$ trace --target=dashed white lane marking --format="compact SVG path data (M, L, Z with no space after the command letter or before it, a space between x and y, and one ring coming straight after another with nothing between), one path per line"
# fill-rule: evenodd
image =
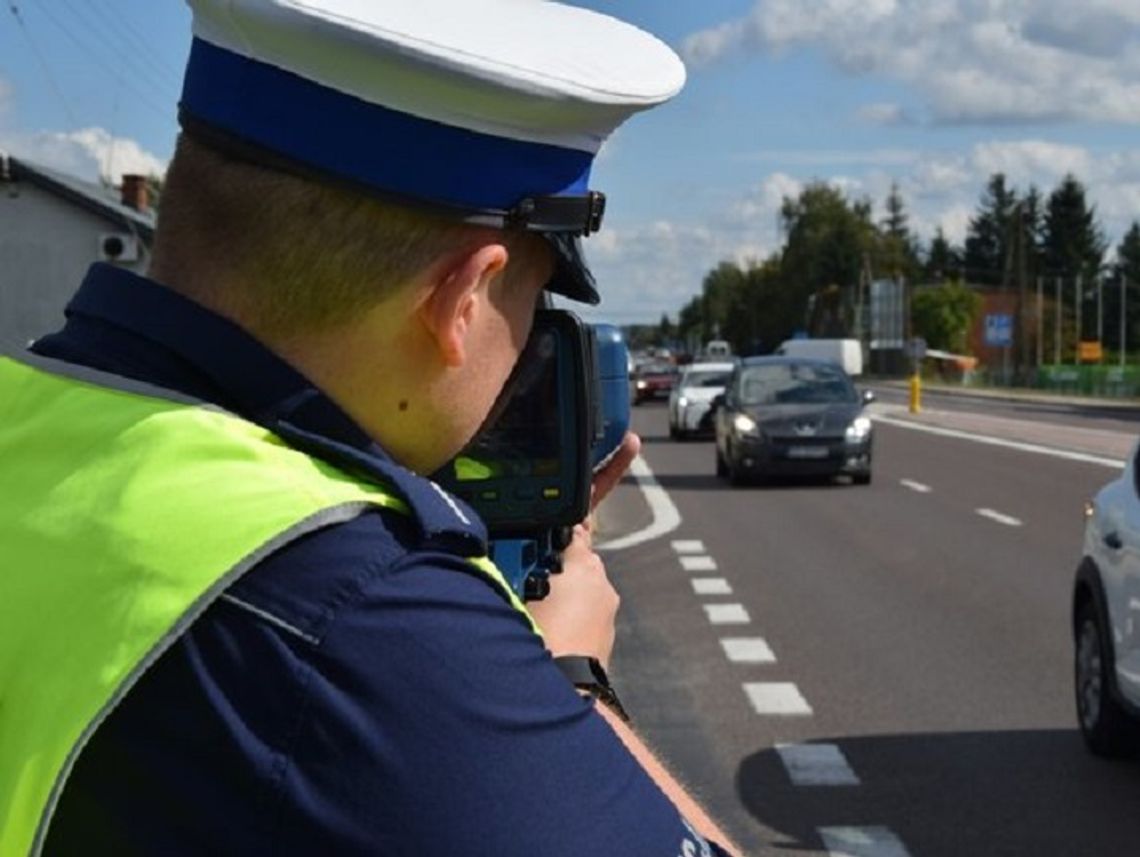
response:
M771 682L769 683L744 683L743 688L756 713L761 715L782 716L809 716L814 712L795 684L783 682Z
M679 556L682 567L687 571L715 571L718 567L716 561L710 556Z
M900 479L900 484L918 493L929 493L932 491L931 487L922 483L908 479Z
M645 459L639 456L631 463L629 473L639 485L652 514L652 521L648 526L638 531L610 541L594 545L595 550L615 551L635 546L670 533L681 525L681 516L665 489L661 487Z
M763 638L725 638L720 640L721 645L730 661L738 663L774 663L776 659L774 653Z
M742 604L715 604L713 605L704 605L704 609L711 624L717 625L740 624L747 624L751 621L748 612Z
M1125 464L1123 460L1009 440L917 423L876 414L871 416L875 421L901 428L925 432L942 436L966 440L978 443L1002 447L1075 461L1096 464L1117 469L1123 468Z
M1018 518L1007 515L988 508L979 508L975 510L978 515L1004 525L1012 527L1018 527L1022 526L1022 521Z
M822 827L818 831L831 857L909 857L908 851L895 834L886 827L876 826L872 827Z
M810 787L821 786L855 786L861 784L859 779L849 765L839 747L833 744L777 744L776 749L794 785Z
M672 542L672 546L675 552L679 554L703 554L706 552L702 541L698 540L678 540Z
M733 591L728 581L723 578L695 578L691 580L694 592L696 595L730 595Z

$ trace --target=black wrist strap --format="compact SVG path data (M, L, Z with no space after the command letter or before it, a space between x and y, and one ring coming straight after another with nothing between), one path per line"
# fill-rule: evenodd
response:
M622 721L629 723L630 719L611 684L603 666L596 658L576 655L564 655L553 659L566 678L579 690L590 694L594 699L610 708Z

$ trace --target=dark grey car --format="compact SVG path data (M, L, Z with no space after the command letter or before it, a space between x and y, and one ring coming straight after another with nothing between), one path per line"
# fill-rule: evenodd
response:
M857 485L871 483L872 425L862 409L875 397L869 392L860 395L845 372L835 364L826 361L780 357L747 358L736 367L722 398L717 398L715 421L717 474L738 484L749 478L770 475L849 475Z

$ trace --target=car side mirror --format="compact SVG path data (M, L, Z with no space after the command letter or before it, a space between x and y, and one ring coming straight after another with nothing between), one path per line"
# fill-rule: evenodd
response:
M875 393L871 390L864 390L862 394L862 402L864 406L868 405L876 401Z

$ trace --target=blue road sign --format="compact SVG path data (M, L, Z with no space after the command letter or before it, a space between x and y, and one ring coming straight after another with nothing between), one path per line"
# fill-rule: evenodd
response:
M1013 333L1013 314L986 314L985 319L985 345L995 347L1007 347L1012 345Z

